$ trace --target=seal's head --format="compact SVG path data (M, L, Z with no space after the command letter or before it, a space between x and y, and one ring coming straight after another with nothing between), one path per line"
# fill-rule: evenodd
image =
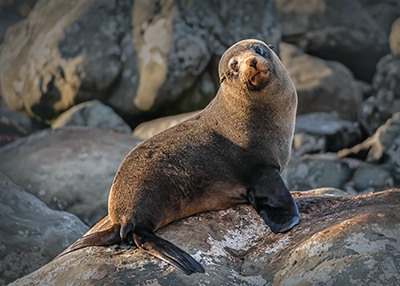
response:
M291 80L278 57L270 47L262 41L253 39L247 39L239 42L230 47L222 56L219 65L219 74L221 87L227 86L227 88L232 87L236 89L238 88L245 91L254 92L258 92L264 90L268 85L269 89L281 89L280 86L285 86L284 89L287 90L289 85L295 91Z

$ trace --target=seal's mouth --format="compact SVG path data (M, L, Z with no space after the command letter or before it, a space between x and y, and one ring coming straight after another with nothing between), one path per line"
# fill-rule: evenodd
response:
M268 80L269 76L269 71L267 70L258 70L250 77L248 81L248 85L251 90L255 90L260 89L264 86Z

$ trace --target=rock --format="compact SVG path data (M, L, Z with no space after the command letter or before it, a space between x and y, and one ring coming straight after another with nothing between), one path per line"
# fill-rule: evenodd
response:
M393 23L390 35L390 45L391 51L393 54L397 54L400 53L400 18L399 18Z
M391 189L394 185L394 180L391 174L389 166L366 164L356 169L351 179L343 188L351 194L353 190L357 193L364 193L375 192L380 190Z
M379 191L395 187L396 188L400 187L400 180L396 178L394 167L388 163L384 164L373 164L353 158L344 158L333 153L327 154L310 155L297 158L292 158L282 175L290 191L302 191L310 189L326 187L340 189L344 189L348 195L356 195L366 193Z
M339 158L358 156L370 163L385 163L389 165L394 178L400 182L400 131L400 112L397 112L382 126L377 130L375 134L363 142L349 149L345 149L338 152Z
M11 111L6 107L0 105L0 146L7 144L29 134L32 130L32 126L30 118L20 113L15 112Z
M335 152L347 147L351 147L358 143L362 140L362 136L361 131L357 123L353 123L349 121L339 119L338 116L331 113L319 112L321 113L311 113L303 115L298 115L296 118L295 134L293 140L293 145L294 151L293 155L297 157L307 153L316 153Z
M0 45L3 41L4 37L7 28L16 23L26 18L30 11L33 7L37 0L7 0L5 1L0 1Z
M400 214L397 210L400 203L400 189L354 197L349 196L341 197L317 195L306 193L295 193L301 217L300 223L287 233L273 234L249 205L244 205L218 212L209 212L175 222L160 230L158 234L174 243L190 253L204 266L206 273L187 276L163 262L146 254L138 249L122 249L118 247L91 247L74 252L56 259L29 275L18 280L10 285L38 285L44 281L51 285L64 285L69 284L92 285L235 285L395 285L400 279L400 242Z
M371 84L364 81L356 80L356 83L362 95L362 97L364 100L371 96L373 92L372 86Z
M370 15L366 9L362 6L358 0L351 1L343 0L317 0L312 2L305 0L294 0L290 1L282 0L277 0L277 7L280 14L282 33L282 40L299 46L308 53L326 60L331 60L340 62L346 65L352 71L356 78L370 82L375 72L375 67L380 58L389 52L389 41L388 36L385 32Z
M76 216L65 212L51 210L42 202L34 196L26 192L7 178L4 174L0 173L0 285L5 285L37 269L51 260L64 249L85 233L89 229Z
M77 2L58 0L51 1L39 0L29 15L27 19L9 28L5 37L3 50L0 56L0 79L3 97L11 110L24 110L31 116L38 117L45 121L53 119L76 103L97 99L108 103L120 114L130 116L166 114L171 111L167 108L180 102L179 112L192 111L204 107L215 93L218 83L215 62L229 46L240 39L252 37L266 39L277 46L280 40L280 34L276 17L275 0L245 2L237 0L233 2L216 2L212 0L184 2L177 0L172 1L82 0ZM184 109L191 105L191 110Z
M374 94L363 102L360 107L358 116L358 120L361 124L361 125L370 136L374 134L376 130L388 120L392 115L400 110L400 54L392 55L394 54L388 54L380 60L377 66L377 71L373 80L373 84Z
M142 123L135 128L133 132L133 135L141 139L147 139L153 136L186 120L190 118L196 114L200 112L200 110L192 112L177 115L164 117L155 119L151 121L149 121Z
M396 18L400 17L400 2L396 0L360 0L360 2L376 22L383 30L388 36L391 29L392 24L396 19Z
M92 101L79 104L68 110L58 117L51 127L55 129L61 128L67 126L87 126L91 128L109 131L113 131L121 133L131 134L132 130L126 122L109 107L96 100Z
M329 196L349 196L349 194L345 191L340 189L334 188L325 187L321 188L318 188L310 190L304 191L301 193L314 196L322 196L320 195Z
M119 165L128 152L138 144L138 140L129 135L113 133L81 127L67 127L55 130L49 129L44 130L18 140L0 148L0 170L28 192L34 195L44 202L53 209L67 211L76 215L84 222L90 226L107 214L107 204L109 189Z
M340 118L354 121L357 117L357 108L362 101L362 96L355 81L350 71L343 65L337 62L325 61L305 54L298 48L292 45L282 43L280 46L282 63L290 74L298 94L298 114L301 114L320 111L327 111L325 112L335 111L339 113Z
M342 189L346 182L348 182L352 176L354 171L352 167L346 162L337 158L332 154L325 154L323 155L313 155L305 156L291 160L282 175L283 178L286 183L289 190L294 191L304 190L325 187L329 187Z

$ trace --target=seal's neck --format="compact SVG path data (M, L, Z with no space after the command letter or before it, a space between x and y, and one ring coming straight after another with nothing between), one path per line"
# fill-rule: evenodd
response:
M263 99L261 94L246 94L243 92L239 94L230 94L229 89L225 89L222 85L217 95L207 108L207 112L212 116L207 116L209 126L234 143L244 148L250 147L254 144L261 144L268 141L271 132L281 132L283 137L291 138L293 133L295 115L296 111L297 101L295 92L286 94L281 93L275 98L266 94Z

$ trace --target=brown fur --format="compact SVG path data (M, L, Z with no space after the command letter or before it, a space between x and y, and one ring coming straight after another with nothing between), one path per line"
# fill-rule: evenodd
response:
M297 102L296 91L289 77L277 56L263 42L255 40L246 40L236 44L226 51L220 60L219 71L221 86L214 100L200 113L188 120L149 139L131 151L122 162L116 175L110 191L107 223L98 225L95 231L91 231L68 249L66 252L94 244L96 233L104 246L119 240L132 240L132 235L138 247L176 266L188 274L205 271L188 257L180 259L177 266L161 254L170 248L177 252L181 252L151 233L173 221L202 212L228 208L239 203L245 203L249 201L269 224L269 215L273 208L289 208L278 215L278 226L290 222L290 225L276 231L284 231L296 224L297 208L279 175L285 168L289 159ZM111 233L107 241L100 238L105 232ZM265 53L264 57L257 52L256 47L262 47ZM119 237L112 239L116 229L119 229Z

